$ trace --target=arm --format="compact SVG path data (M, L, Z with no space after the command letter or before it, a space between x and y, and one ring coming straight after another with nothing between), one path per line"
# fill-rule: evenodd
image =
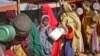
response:
M63 28L65 29L66 32L68 30L67 25L68 22L66 17L64 17L61 23Z

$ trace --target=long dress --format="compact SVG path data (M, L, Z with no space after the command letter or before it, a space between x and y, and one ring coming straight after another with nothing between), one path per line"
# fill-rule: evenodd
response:
M85 34L86 44L85 42L86 46L86 49L88 46L88 50L94 52L94 50L99 51L97 50L99 47L98 39L97 32L97 21L99 20L96 20L97 16L94 16L93 14L92 10L90 8L88 9L87 9L82 21L84 33ZM94 17L95 17L95 18L96 21L93 20Z
M61 19L62 23L63 24L67 26L71 26L74 31L74 37L72 43L72 47L74 50L74 52L79 51L79 52L83 52L84 51L84 47L82 38L81 29L81 23L78 16L76 14L72 9L70 5L67 3L63 3L63 5L65 12L61 15Z
M43 51L43 56L51 56L52 47L53 47L52 41L49 36L49 32L52 30L48 27L50 26L40 26L39 29L41 42Z
M83 17L82 23L84 32L87 45L89 45L91 37L90 29L91 25L90 27L92 21L93 15L93 13L91 9L87 10L86 11L86 12L84 16Z

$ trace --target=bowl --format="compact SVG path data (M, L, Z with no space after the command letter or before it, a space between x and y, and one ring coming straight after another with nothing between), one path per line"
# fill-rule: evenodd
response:
M10 25L3 25L5 26L0 26L0 41L3 42L8 42L14 39L16 34L15 29Z

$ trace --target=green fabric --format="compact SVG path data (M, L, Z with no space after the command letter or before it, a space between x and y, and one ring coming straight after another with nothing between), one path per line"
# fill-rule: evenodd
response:
M34 56L35 53L36 55L37 56L43 56L42 51L42 49L40 41L39 33L34 23L33 22L31 29L30 34L32 37L31 36L31 41L29 46L31 54L30 52L30 56Z

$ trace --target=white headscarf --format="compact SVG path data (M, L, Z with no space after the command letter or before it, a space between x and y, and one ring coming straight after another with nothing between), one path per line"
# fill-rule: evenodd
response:
M49 16L47 15L42 15L41 20L42 22L45 18L45 17L49 18Z

